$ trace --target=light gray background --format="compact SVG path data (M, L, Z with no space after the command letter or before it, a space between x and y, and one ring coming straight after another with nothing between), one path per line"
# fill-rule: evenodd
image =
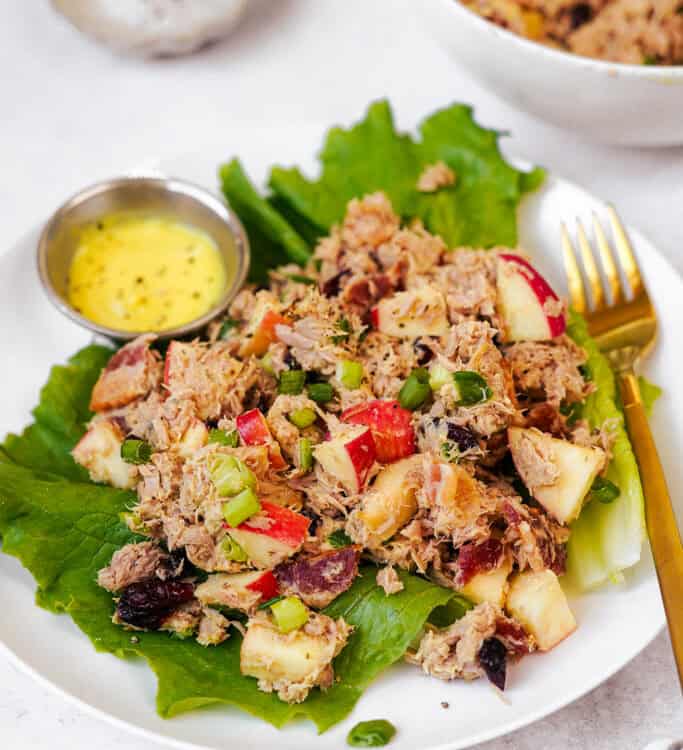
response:
M415 7L430 0L251 0L249 14L230 39L189 59L148 63L117 57L83 38L51 11L46 0L0 0L0 222L1 252L79 187L134 165L196 149L198 144L226 142L216 161L240 149L229 137L230 124L320 123L349 122L361 115L370 99L389 96L401 123L408 128L428 112L455 99L473 103L480 122L512 132L505 149L580 183L617 204L624 219L644 231L678 268L683 271L683 149L625 150L591 145L515 112L473 84L436 45L416 21ZM639 657L613 679L572 706L531 727L482 746L486 750L637 749L659 736L683 737L683 707L666 636L662 635ZM0 747L15 750L49 747L53 750L139 750L153 745L92 718L41 687L0 656Z

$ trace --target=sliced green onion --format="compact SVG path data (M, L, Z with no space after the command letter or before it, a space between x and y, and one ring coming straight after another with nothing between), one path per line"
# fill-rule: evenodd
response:
M278 393L288 395L299 395L303 390L306 376L304 371L299 369L294 370L286 370L281 373L278 384Z
M312 467L312 450L311 441L307 438L299 438L297 445L298 465L302 472L306 472L310 471Z
M443 366L435 363L430 369L429 374L429 384L432 391L439 391L441 388L452 380L452 373Z
M420 407L427 399L431 392L429 374L426 368L416 368L406 380L399 393L398 399L401 406L406 409L410 410L414 410Z
M123 441L120 450L120 455L124 462L137 465L148 463L151 457L152 451L150 444L145 441L137 439L130 438Z
M347 389L354 390L360 387L363 376L363 368L361 363L349 360L342 360L337 363L336 370L336 377Z
M386 720L372 720L370 721L360 722L353 727L347 736L347 743L354 747L374 747L383 746L389 743L396 733L396 729L393 724Z
M219 334L219 339L226 339L235 328L239 325L238 321L230 318L226 318L223 322L220 329Z
M133 511L131 512L123 512L118 515L120 519L132 532L144 535L148 535L150 533L148 528L142 520L137 512Z
M491 397L492 393L486 381L479 373L472 371L460 371L453 374L453 378L458 392L458 401L456 402L458 406L469 406L484 402Z
M275 376L275 371L273 367L271 354L268 352L259 361L262 368L265 372L272 376Z
M258 605L257 610L263 610L267 609L271 607L278 602L282 601L285 596L279 595L268 600Z
M577 422L582 416L583 406L580 402L573 402L571 403L563 403L560 407L560 413L567 418L567 425L571 426Z
M321 382L319 383L312 383L307 386L307 391L309 398L317 403L326 403L332 400L334 393L333 388L328 382Z
M589 500L597 500L604 504L609 504L619 497L620 493L620 488L608 479L601 477L597 477L594 481L589 494Z
M224 504L222 510L224 519L230 527L235 528L252 516L260 511L261 507L257 497L253 489L247 487L229 501Z
M229 496L236 495L246 488L253 489L256 485L256 477L246 465L240 459L230 455L219 454L212 457L209 464L209 474L220 496Z
M239 444L239 433L235 430L229 432L225 430L215 428L209 430L208 442L231 447L237 447Z
M300 409L295 410L288 415L288 418L290 422L300 429L304 429L312 425L315 421L317 417L315 410L309 407L305 407Z
M327 542L335 548L341 548L350 546L353 544L353 540L341 529L338 529L333 532L327 537Z
M222 550L226 558L231 561L244 562L248 559L246 552L239 544L228 535L223 540L221 543Z
M337 324L337 328L343 333L331 336L332 343L338 344L347 341L352 331L352 328L350 323L346 317L342 317Z
M314 285L317 283L316 280L303 274L292 273L290 274L286 274L286 277L290 280L297 283L301 283L309 285Z
M271 610L278 628L283 633L287 633L297 629L304 625L309 620L309 613L306 607L298 597L294 596L289 596L271 605Z

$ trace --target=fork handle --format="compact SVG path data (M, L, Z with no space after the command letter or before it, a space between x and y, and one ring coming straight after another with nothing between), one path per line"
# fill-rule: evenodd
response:
M639 468L644 493L646 523L665 610L680 682L683 690L683 549L676 519L671 503L664 474L643 404L637 379L631 371L618 375L627 428Z

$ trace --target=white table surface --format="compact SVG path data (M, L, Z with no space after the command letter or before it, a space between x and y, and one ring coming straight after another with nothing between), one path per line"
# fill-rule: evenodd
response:
M132 165L196 149L197 142L226 143L217 160L240 150L230 139L230 124L301 122L325 125L357 119L371 99L388 96L394 105L399 123L409 128L422 116L454 99L473 103L480 122L512 132L505 148L580 183L616 203L625 219L647 233L679 270L683 272L683 149L623 150L588 144L513 111L471 82L432 41L415 20L411 7L426 0L252 0L250 13L231 38L220 45L187 59L147 62L117 57L84 39L51 11L46 0L0 0L0 252L82 185L116 173ZM683 737L683 707L666 636L662 634L643 654L603 686L570 707L533 726L483 746L484 750L636 749L661 736ZM0 747L15 750L49 747L53 750L135 750L152 745L92 717L35 683L0 655Z

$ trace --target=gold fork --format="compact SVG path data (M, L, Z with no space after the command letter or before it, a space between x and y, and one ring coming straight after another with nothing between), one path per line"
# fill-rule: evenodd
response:
M597 216L593 214L593 229L598 253L592 248L581 222L577 220L577 237L579 252L591 299L587 295L575 250L565 225L561 225L561 238L571 304L588 322L589 331L608 358L616 374L623 404L626 425L638 464L644 492L646 524L665 609L680 682L683 689L683 549L675 516L671 504L663 471L642 401L634 368L653 345L656 337L657 319L626 232L614 208L610 205L608 212L618 263ZM603 272L606 284L602 280L596 255ZM628 283L628 288L621 282L622 273Z

